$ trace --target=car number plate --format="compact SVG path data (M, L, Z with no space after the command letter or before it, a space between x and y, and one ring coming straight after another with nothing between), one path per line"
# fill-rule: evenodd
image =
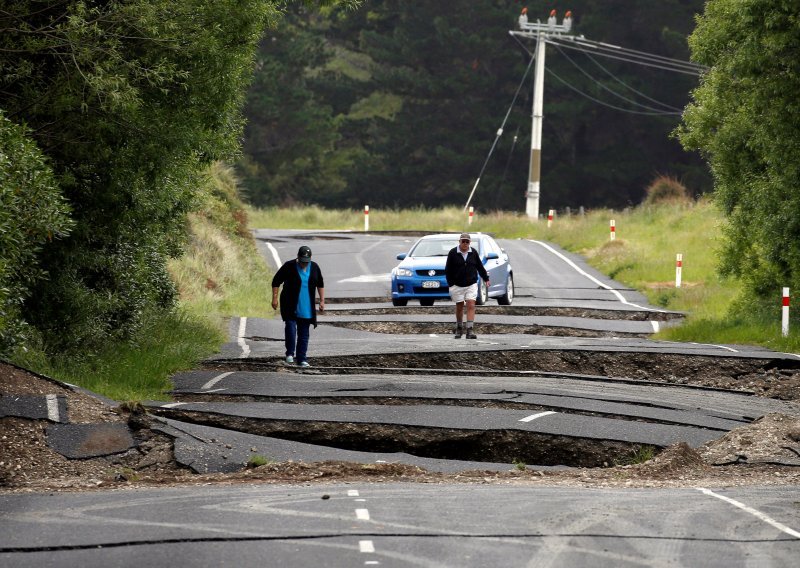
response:
M423 288L439 288L440 286L440 282L438 281L425 281L421 284Z

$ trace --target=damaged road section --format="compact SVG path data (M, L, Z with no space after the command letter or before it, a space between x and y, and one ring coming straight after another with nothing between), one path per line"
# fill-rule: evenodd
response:
M448 370L474 373L482 371L487 373L511 371L557 373L588 375L685 385L744 391L771 398L800 401L800 360L767 358L714 356L643 352L538 349L493 351L490 357L481 352L463 351L457 352L368 354L340 356L320 356L313 359L315 367L341 373L351 369L407 369L411 374L416 370ZM258 359L219 359L205 362L202 368L223 371L258 371L276 368L277 358L272 360Z
M340 405L311 405L264 403L190 403L165 407L150 406L151 413L178 420L255 434L350 450L365 450L384 452L405 452L429 458L543 465L563 465L585 467L603 467L627 458L646 446L662 448L684 440L694 448L719 436L719 431L684 426L620 421L606 418L549 412L537 413L521 410L430 406Z

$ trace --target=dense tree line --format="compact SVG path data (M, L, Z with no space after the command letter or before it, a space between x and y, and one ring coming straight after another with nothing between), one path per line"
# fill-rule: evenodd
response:
M800 288L800 130L800 4L779 0L710 0L690 40L692 58L712 68L695 91L681 130L681 139L687 147L701 150L710 163L714 178L716 199L727 216L722 263L723 272L741 278L747 287L749 301L742 304L748 314L754 313L752 300L766 303L770 310L755 310L775 314L780 306L781 287L789 286L795 295Z
M92 347L133 333L148 311L171 309L176 293L166 270L166 260L181 253L185 235L186 213L194 207L194 190L207 165L214 160L235 158L242 130L241 108L245 89L251 78L254 52L265 29L278 21L286 2L255 0L146 0L80 1L6 0L0 3L0 238L0 353L8 353L19 341L40 341L45 350Z
M327 206L464 204L527 67L533 44L520 44L509 37L523 5L532 18L546 19L551 8L574 11L574 31L588 38L688 61L687 35L694 29L694 16L703 9L704 0L662 0L654 3L629 0L577 0L570 2L497 0L493 2L372 0L353 13L336 8L315 14L295 9L259 47L256 79L248 95L244 153L239 169L252 202L258 204L318 203ZM671 134L697 78L616 61L591 59L578 52L561 52L549 45L545 86L542 181L542 207L621 206L639 202L648 183L659 173L679 177L696 193L710 189L710 176L698 155L684 151ZM474 205L486 208L523 209L528 170L531 120L531 78L529 74L477 192ZM679 111L670 117L631 114L596 103L576 92L636 112L658 100Z

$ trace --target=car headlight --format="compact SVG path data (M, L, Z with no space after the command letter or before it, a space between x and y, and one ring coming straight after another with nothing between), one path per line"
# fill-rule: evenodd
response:
M413 272L411 270L404 268L395 268L393 271L396 276L404 276L408 277L413 276Z

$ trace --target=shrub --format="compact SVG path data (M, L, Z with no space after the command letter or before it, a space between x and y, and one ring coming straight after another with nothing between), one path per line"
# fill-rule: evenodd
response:
M0 355L6 355L25 338L28 326L22 315L21 306L30 294L32 284L47 277L39 262L42 249L55 239L66 235L73 224L69 216L69 209L58 187L51 169L37 146L27 135L26 129L11 122L0 111Z
M672 176L660 175L646 188L646 196L644 202L645 205L652 205L660 203L687 203L691 201L691 197L687 188L678 180Z

